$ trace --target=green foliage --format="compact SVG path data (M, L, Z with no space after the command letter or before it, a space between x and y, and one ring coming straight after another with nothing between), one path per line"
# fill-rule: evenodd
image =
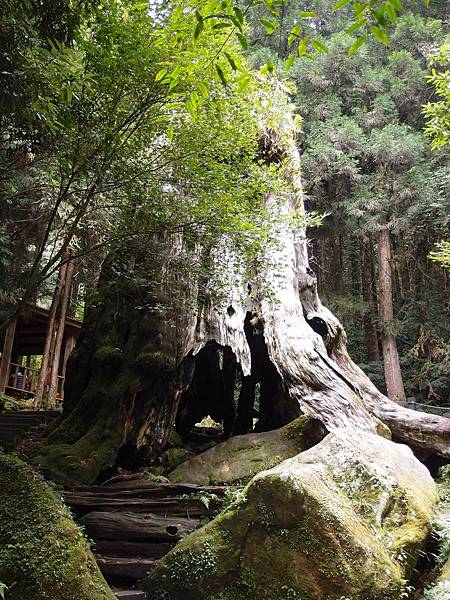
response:
M446 241L442 241L435 244L436 250L429 253L429 258L434 261L442 265L445 269L450 269L450 242Z
M448 373L443 373L447 359L442 355L432 357L430 345L420 357L409 353L419 339L421 323L434 336L447 327L448 304L445 298L445 281L437 266L431 271L427 255L435 243L445 237L448 218L448 162L444 149L431 153L423 133L424 122L422 108L431 93L427 81L427 55L440 44L445 33L445 26L440 20L420 17L415 4L391 25L389 48L370 38L351 59L347 50L358 31L343 33L340 19L329 17L319 28L330 51L304 63L293 63L289 72L297 87L292 99L303 121L301 140L302 166L308 208L327 215L320 231L311 232L312 265L318 275L320 296L345 323L350 353L364 366L370 361L366 344L365 331L367 320L380 333L383 329L376 313L377 276L376 245L379 228L388 225L393 242L395 323L408 394L418 394L421 401L444 402L448 391ZM364 240L370 251L373 302L369 305L363 291L361 252ZM270 49L257 47L254 60L257 66L269 58L276 64L280 48L273 44ZM375 369L369 368L377 384L384 388L380 362ZM312 6L318 13L322 11L321 2L317 0Z
M81 12L71 38L43 38L37 25L41 8L30 7L31 17L23 21L23 36L16 39L18 50L11 58L14 64L9 73L14 86L6 89L1 119L5 134L0 145L1 165L1 210L5 216L0 231L1 308L6 316L20 299L32 298L56 272L67 251L79 257L80 270L88 286L108 248L135 246L151 235L164 231L204 238L227 231L242 244L254 245L256 238L266 236L259 198L273 181L270 168L256 162L260 97L270 93L269 88L251 78L245 62L225 30L194 40L189 31L196 18L191 2L178 2L174 11L153 14L123 0L110 0L95 12ZM21 7L13 2L8 24L22 20Z
M450 43L446 43L439 48L439 53L429 56L429 61L431 68L431 73L427 78L428 82L433 86L435 95L438 100L429 102L423 107L423 112L427 120L425 131L426 135L432 138L432 147L436 149L448 145L450 140Z

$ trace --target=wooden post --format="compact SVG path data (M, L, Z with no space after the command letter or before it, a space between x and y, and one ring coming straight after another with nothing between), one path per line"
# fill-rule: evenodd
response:
M9 371L11 357L14 340L17 321L17 318L13 318L10 322L7 327L5 333L5 337L2 352L0 367L0 393L2 396L5 392L6 387L8 383Z
M50 384L48 396L48 405L50 408L54 408L56 404L57 393L58 389L58 379L62 345L64 334L66 317L70 296L70 292L74 269L74 261L70 260L67 264L67 267L65 272L64 287L61 302L60 311L54 349L52 357L50 376Z

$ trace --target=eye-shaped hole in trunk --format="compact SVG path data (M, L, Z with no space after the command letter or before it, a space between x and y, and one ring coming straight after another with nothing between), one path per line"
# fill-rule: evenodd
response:
M178 532L178 527L173 525L170 525L166 527L166 532L171 536L175 536Z

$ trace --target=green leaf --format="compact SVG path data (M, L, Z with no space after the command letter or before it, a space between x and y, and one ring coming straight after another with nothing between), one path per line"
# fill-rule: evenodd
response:
M130 8L130 12L134 12L146 10L150 7L149 6L148 2L143 2L136 4L131 7Z
M264 3L266 7L273 15L277 16L279 15L279 11L277 7L274 4L273 0L264 0Z
M163 68L157 73L155 77L155 81L159 81L163 79L166 75L168 72L167 68Z
M195 28L194 33L194 40L197 40L204 28L204 26L203 22L198 22Z
M427 9L429 7L430 1L431 0L423 0L424 5Z
M313 11L301 11L299 15L300 18L317 18L317 13Z
M244 20L244 16L242 12L239 7L235 6L233 6L233 10L238 21L242 24L243 24Z
M251 76L247 74L245 74L237 78L237 79L239 90L240 92L244 92L248 87L251 82Z
M314 39L311 43L315 50L321 53L329 53L329 49L324 43L319 40Z
M360 29L367 24L367 22L366 17L355 22L349 27L345 30L347 32L346 33L350 34Z
M197 11L199 10L195 11L195 16L197 20L199 23L203 23L203 17L199 11Z
M386 4L385 9L388 16L392 23L395 24L397 21L397 16L395 7L389 2L386 2Z
M389 39L385 31L379 27L375 26L371 26L371 31L374 37L382 44L386 46L390 45L389 44Z
M204 82L199 82L198 85L198 87L203 97L203 98L207 98L209 94L208 88Z
M288 47L290 47L294 41L298 38L301 32L301 24L297 24L292 27L292 28L289 34L288 41Z
M291 54L287 59L285 63L285 67L287 72L289 72L289 71L292 66L294 62L296 57L295 54Z
M273 62L271 61L269 61L264 65L260 68L261 73L267 73L271 74L274 72L275 68L275 66Z
M236 32L236 35L242 48L245 50L248 50L248 41L245 35L239 32Z
M299 56L303 57L306 54L308 46L308 37L306 36L300 40L297 50Z
M401 0L390 0L391 4L394 6L397 11L401 11L402 9L402 5Z
M185 104L188 111L193 121L196 117L196 112L195 108L192 103L190 99Z
M237 71L237 66L233 58L228 52L224 51L224 54L227 60L231 67L234 71Z
M349 49L348 52L348 56L352 56L366 41L368 36L364 34L356 39L356 40Z
M333 8L333 11L335 11L339 10L349 4L352 0L340 0L334 4L332 8Z
M221 67L217 64L216 63L215 68L217 73L219 77L219 78L224 86L227 86L227 80L223 71Z
M266 35L272 35L279 25L279 23L274 19L268 19L262 18L264 19L260 19L260 23L265 27L265 31Z
M357 18L367 7L368 6L364 3L361 3L357 1L355 1L353 5L353 10L354 18L357 19Z

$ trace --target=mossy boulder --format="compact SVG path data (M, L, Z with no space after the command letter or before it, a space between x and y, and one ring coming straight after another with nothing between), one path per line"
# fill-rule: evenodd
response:
M11 600L115 600L115 596L104 580L86 541L81 532L76 526L58 494L45 482L43 478L16 457L0 454L0 581L8 586L5 598Z
M181 541L159 564L146 580L145 585L153 600L370 600L401 600L404 585L428 536L433 509L437 498L435 485L426 468L415 458L410 449L373 434L342 430L330 434L317 446L254 477L237 501L207 525Z
M159 460L164 469L170 471L191 458L195 457L195 454L191 451L187 449L183 448L169 448L162 453L159 457Z
M326 433L322 425L317 421L305 416L301 416L289 424L279 429L267 432L235 436L220 444L183 463L167 475L169 479L173 483L186 482L202 485L217 485L248 481L259 472L268 469L314 445L322 439Z

